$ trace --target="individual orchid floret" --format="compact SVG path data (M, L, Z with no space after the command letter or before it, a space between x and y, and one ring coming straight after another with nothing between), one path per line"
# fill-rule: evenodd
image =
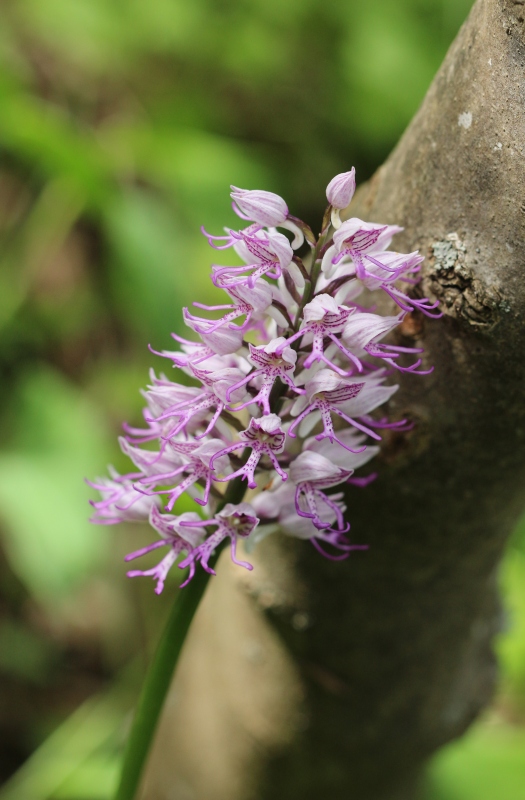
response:
M110 525L122 522L131 522L147 520L152 507L158 503L157 498L145 497L135 490L135 485L129 476L120 476L113 467L109 467L110 477L98 478L93 482L85 481L89 486L100 492L102 499L98 501L89 500L90 504L96 511L89 521L96 524Z
M345 449L333 444L327 439L319 440L314 437L306 439L303 446L303 452L314 452L323 456L336 466L347 471L354 471L367 463L379 453L379 446L363 446L367 437L353 428L347 428L338 432L339 439L346 445Z
M295 502L296 511L299 516L310 518L316 528L321 530L331 528L332 519L322 519L323 510L327 508L336 515L337 531L346 532L350 527L345 523L343 514L336 502L322 491L346 482L353 473L353 469L347 470L341 468L322 455L312 451L303 451L290 465L290 480L296 485Z
M315 437L311 437L304 442L303 452L313 451L325 457L334 465L344 470L353 471L364 465L378 454L380 448L376 446L366 446L363 450L361 445L365 444L366 437L351 427L338 432L339 439L348 447L353 449L354 453L333 444L327 439L318 441ZM346 484L360 488L365 488L377 478L377 473L373 472L365 476L354 476L347 478ZM360 419L365 422L365 417Z
M292 414L298 414L297 418L293 421L288 430L288 436L295 438L295 430L313 411L319 411L323 425L323 432L317 435L317 440L329 439L330 442L336 442L341 446L351 452L356 452L340 438L334 431L331 415L333 413L345 420L350 425L377 440L382 439L377 433L348 415L342 410L341 406L359 395L365 386L364 382L356 383L342 378L330 370L322 369L305 385L306 393L296 401ZM312 421L314 425L318 422L315 416Z
M223 369L230 368L239 369L244 372L248 371L250 367L246 359L239 353L234 353L223 356L219 356L212 351L206 354L205 358L199 360L199 351L198 347L190 348L184 348L184 352L174 352L164 351L156 352L156 354L162 357L172 359L174 367L178 367L190 377L194 377L193 367L198 367L199 364L204 364L202 368L207 372L217 372Z
M230 240L236 251L246 263L243 267L225 267L214 264L212 278L215 285L222 289L225 279L229 287L240 285L246 285L250 288L254 287L258 279L265 275L273 279L278 279L284 270L292 264L293 251L288 240L284 235L277 233L261 233L249 234L244 231L236 232L230 230Z
M167 511L171 511L176 501L196 483L204 483L204 494L202 499L195 497L195 502L203 506L208 504L212 481L216 479L210 464L211 458L217 455L218 459L217 469L225 470L229 463L227 457L220 457L224 448L223 440L212 439L199 445L196 441L170 441L169 447L181 457L181 463L165 473L161 473L155 470L144 474L136 483L136 489L150 495L169 495L169 501L165 507ZM174 482L177 484L169 488L164 488L153 491L153 487L160 485L167 487Z
M127 572L127 577L149 576L156 580L155 594L160 594L163 589L167 574L181 553L189 553L201 543L204 534L201 527L195 526L202 521L196 512L187 512L177 516L166 514L161 514L156 508L152 507L149 520L152 527L160 534L161 538L150 545L128 554L124 560L128 562L140 557L161 547L170 547L169 553L155 567L145 570L131 570Z
M249 345L250 354L249 359L257 368L227 390L226 396L229 400L233 392L262 375L262 383L256 396L231 410L239 411L253 403L260 405L264 415L270 415L270 394L276 379L279 378L297 393L302 394L304 390L296 387L288 373L293 372L297 359L297 353L287 344L288 340L280 337L270 341L267 345L255 346Z
M218 355L229 355L236 352L242 347L243 341L243 331L239 326L235 326L224 325L216 326L215 321L201 318L194 318L190 315L183 314L185 324L197 333L198 333L205 347L210 351Z
M424 258L417 250L407 254L390 251L375 252L372 258L367 256L367 267L366 274L362 278L363 283L369 290L374 291L386 284L391 285L399 280L414 286L418 282L418 278L410 277L418 274Z
M368 264L366 276L363 280L363 285L370 290L382 289L404 312L419 311L428 317L437 319L442 316L441 312L436 311L439 301L432 302L427 298L410 297L394 284L398 281L414 286L419 282L419 278L409 277L416 275L420 270L420 266L424 258L416 251L409 254L401 254L393 252L383 252L375 254L372 262Z
M335 334L342 332L349 317L356 310L343 306L339 306L333 298L324 293L316 297L304 307L304 320L303 325L299 331L291 336L278 348L277 352L297 339L304 337L308 334L313 336L312 348L303 365L306 370L317 362L323 362L340 375L347 376L350 372L341 368L328 358L324 350L324 342L326 338L330 339L345 356L360 370L362 369L361 363L343 344Z
M425 260L417 251L407 254L397 253L393 251L381 251L366 259L366 271L360 271L361 277L357 277L357 268L354 262L344 257L334 269L332 262L332 258L337 249L333 245L327 251L323 259L324 270L318 284L318 290L330 293L335 292L336 299L340 302L346 302L346 298L355 300L365 287L370 291L375 291L387 287L392 288L395 282L399 281L413 285L418 284L418 279L412 276L419 274L421 263Z
M172 333L171 335L177 342L181 344L181 351L170 351L166 350L158 351L149 346L150 351L154 354L172 360L174 367L185 368L193 364L197 365L216 355L215 351L201 342L195 342L191 341Z
M348 172L342 173L335 176L328 185L326 190L326 194L328 202L332 208L331 215L331 219L334 229L338 229L341 225L339 212L348 206L354 194L356 186L355 175L355 167Z
M276 457L283 451L286 433L281 429L281 418L275 414L270 414L257 419L252 418L248 428L240 433L241 440L222 449L211 458L210 465L213 469L218 458L239 449L248 447L253 450L246 463L236 471L225 477L215 479L220 482L229 481L236 477L242 477L248 482L248 486L251 490L257 487L254 474L260 460L264 455L268 456L272 465L283 481L287 480L287 473L283 471Z
M295 503L295 486L288 484L283 484L274 490L262 492L255 497L252 502L260 521L259 527L247 544L255 543L270 534L278 530L286 535L303 540L309 540L318 552L329 560L337 561L347 559L353 550L368 550L368 545L353 545L349 543L343 532L332 528L322 529L316 528L311 519L297 514ZM330 506L323 509L323 515L333 526L339 514L344 514L346 507L342 499L342 494L331 495L331 500L337 508L337 515ZM323 545L329 545L338 551L335 555L326 551Z
M233 562L250 570L254 569L251 564L237 559L236 554L237 542L239 538L246 539L254 530L260 521L250 503L242 502L237 505L229 503L212 519L202 520L197 523L189 522L183 522L182 527L198 525L202 528L215 526L216 530L201 544L194 548L189 554L179 565L181 569L189 567L191 572L185 582L181 584L181 588L188 584L195 574L196 562L200 561L203 568L210 574L216 574L208 562L213 552L228 536L231 541L231 557Z
M129 441L129 437L119 437L119 444L122 451L135 465L138 468L139 472L133 475L134 478L140 478L147 474L149 476L166 474L179 467L184 463L184 458L168 443L163 446L160 451L146 450L136 446Z
M264 281L260 281L251 289L243 285L228 286L224 281L218 284L227 291L234 300L234 304L208 305L195 302L192 304L199 308L210 311L223 310L228 310L227 314L219 320L211 321L190 314L187 308L183 308L183 315L186 322L198 333L211 334L226 325L232 330L236 330L244 332L249 328L253 317L262 315L272 303L273 297L270 285ZM245 315L245 321L241 326L233 325L234 320Z
M432 303L427 299L411 298L392 284L399 279L414 283L407 275L418 271L422 258L417 252L406 255L384 252L390 245L393 236L403 229L394 225L380 225L363 221L357 218L353 218L344 222L334 234L332 246L327 249L322 259L322 269L327 279L333 278L338 264L342 261L351 260L356 278L364 283L370 289L382 288L405 312L417 309L428 316L441 316L437 313L432 313L439 303Z
M191 370L196 378L202 382L202 387L185 387L171 382L150 388L146 395L152 414L148 421L159 423L176 420L175 424L170 424L161 437L166 440L177 436L181 431L186 431L190 422L195 419L198 424L206 417L210 409L215 410L203 433L196 437L197 441L210 433L226 404L226 391L243 377L241 370L229 368L211 373L193 366Z
M231 186L231 190L230 196L233 202L233 207L238 216L242 219L255 222L266 227L274 227L279 226L284 223L288 215L288 207L283 198L272 192L261 190L246 190Z
M294 250L301 246L306 236L311 245L314 238L312 232L305 223L289 214L288 207L285 201L277 194L261 190L243 190L231 185L231 195L233 208L236 214L242 219L255 222L259 225L272 229L276 227L288 229L294 236L291 246Z
M348 417L358 421L357 430L370 434L370 429L383 429L388 428L400 431L407 431L412 429L412 424L405 419L390 421L384 418L376 419L370 416L370 412L387 402L399 387L395 385L383 385L387 373L383 368L369 374L363 378L363 387L359 393L348 399L340 401L339 408ZM316 421L314 414L306 423L308 427L301 431L306 434L307 430L311 430ZM339 443L350 444L341 435ZM378 435L374 435L374 439L379 439Z
M126 439L134 444L140 444L163 438L172 425L162 416L164 411L172 404L191 404L202 391L197 387L190 387L174 383L168 380L165 375L156 376L153 370L150 370L150 385L142 393L147 402L147 407L143 411L143 415L148 428L139 428L130 426L125 422L123 426L126 433ZM202 421L202 414L198 422Z
M375 223L365 222L357 218L352 218L342 223L339 229L335 231L333 238L333 246L328 249L323 257L322 268L328 278L332 276L335 266L345 259L351 259L355 265L357 278L363 281L367 275L366 266L367 261L374 263L372 254L384 251L388 248L394 235L403 230L399 226L391 225L379 225ZM393 268L387 271L396 272Z
M403 311L408 312L418 310L426 316L432 318L439 318L442 314L435 310L439 304L438 300L432 303L428 298L410 297L394 284L398 280L413 286L419 281L411 276L417 274L424 259L417 251L409 254L401 254L389 251L374 253L373 257L367 254L367 267L360 280L365 287L372 291L382 289ZM354 265L356 277L359 270ZM343 271L345 266L343 261Z
M390 317L364 312L356 312L347 320L342 334L342 338L346 345L356 354L363 352L374 358L379 358L399 370L405 372L416 372L422 375L429 374L433 371L433 367L426 370L417 370L423 361L420 357L408 367L402 367L395 360L403 354L418 354L423 352L423 348L411 348L394 345L380 344L379 340L399 326L404 318L404 313Z

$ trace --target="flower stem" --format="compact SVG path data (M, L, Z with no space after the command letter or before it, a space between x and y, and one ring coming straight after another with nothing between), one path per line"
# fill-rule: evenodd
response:
M203 570L198 570L188 586L180 590L172 609L144 683L125 752L120 782L114 800L134 800L138 788L142 773L152 742L162 708L180 653L193 618L207 585L210 575ZM211 567L218 557L218 551L210 561Z
M114 800L135 800L144 767L150 750L164 702L183 646L193 618L206 589L211 574L199 568L187 586L179 591L165 627L143 686L124 755L123 766L119 785ZM223 500L219 505L218 511L228 502L238 503L242 500L245 490L242 480L236 479L230 484ZM222 542L209 560L209 566L213 569L226 542Z
M325 225L325 220L323 220L323 229L317 241L313 250L309 279L309 283L305 287L302 300L299 305L295 320L294 330L298 330L301 322L305 305L313 299L317 282L321 271L322 257L322 252L327 240L330 228L329 224Z

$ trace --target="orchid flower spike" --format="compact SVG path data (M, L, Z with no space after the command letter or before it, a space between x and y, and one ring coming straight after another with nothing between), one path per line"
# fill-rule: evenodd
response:
M390 249L393 237L402 228L353 218L341 223L339 213L349 205L355 191L355 168L335 176L325 189L329 205L317 240L308 224L290 214L286 200L271 191L230 188L234 211L247 225L239 230L226 228L222 235L204 233L214 250L234 249L241 266L212 265L211 280L225 298L216 304L192 303L204 312L203 317L185 308L182 315L191 339L173 334L176 349L152 350L184 373L181 383L153 373L144 395L143 424L125 425L120 447L133 466L124 476L110 468L109 476L88 484L100 495L92 502L94 523L108 525L137 522L148 523L156 533L153 543L126 556L129 562L164 547L162 559L153 567L128 571L129 577L146 576L155 579L155 593L161 593L173 564L189 571L181 586L190 582L198 569L214 574L215 554L229 541L232 562L249 570L253 566L236 555L239 548L252 549L262 538L276 531L307 541L325 557L338 562L367 546L348 542L347 502L353 491L368 490L377 474L364 467L380 451L381 429L411 430L408 419L390 420L379 410L398 389L391 376L396 373L425 375L431 371L419 340L408 344L398 333L400 324L414 311L437 318L437 302L413 292L424 258L416 252L406 254ZM378 313L375 299L378 291L392 303L387 315ZM304 261L295 253L305 240L312 251ZM248 489L250 503L242 498Z

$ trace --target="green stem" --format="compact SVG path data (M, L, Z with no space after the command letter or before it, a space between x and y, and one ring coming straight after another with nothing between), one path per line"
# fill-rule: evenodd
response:
M304 308L307 303L311 302L315 294L315 289L321 270L322 260L320 257L322 250L327 240L330 228L329 219L329 214L327 215L331 207L329 205L323 221L323 228L321 233L312 253L312 258L309 282L305 287L302 300L299 305L295 320L294 330L298 330L301 321Z
M152 743L164 702L184 643L193 618L206 589L210 574L202 569L198 569L189 584L178 592L177 596L148 672L142 689L129 738L125 750L120 782L114 800L135 800L142 774ZM217 509L217 513L228 503L240 503L244 495L245 489L242 479L235 479L230 485ZM226 542L224 540L209 560L209 565L213 569Z
M206 588L210 575L200 568L188 586L179 591L144 683L125 752L120 782L114 800L133 800L136 796L142 773L152 742L164 701L169 688L177 662L194 615ZM210 567L214 564L218 556L218 552L210 561Z

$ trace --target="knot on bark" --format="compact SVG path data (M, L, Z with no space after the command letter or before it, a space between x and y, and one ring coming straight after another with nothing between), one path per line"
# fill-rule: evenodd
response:
M469 325L479 328L489 328L498 322L501 311L507 311L508 307L498 290L492 286L488 286L475 276L471 268L467 266L467 247L460 239L457 233L450 233L443 240L432 243L429 260L429 269L423 281L424 292L431 292L441 303L445 314L454 318L466 321Z

